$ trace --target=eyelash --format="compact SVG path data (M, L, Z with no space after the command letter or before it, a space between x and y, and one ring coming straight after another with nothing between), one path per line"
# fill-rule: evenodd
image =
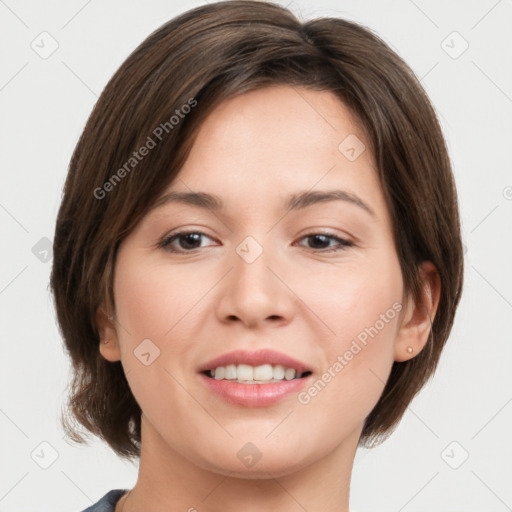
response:
M318 253L330 253L345 250L354 245L354 243L327 232L312 232L303 236L300 240L307 238L317 236L322 236L338 242L338 246L336 248L328 249L312 249L313 252ZM189 250L180 250L172 249L170 244L181 237L191 234L203 235L209 238L212 238L200 231L182 231L166 237L157 244L158 247L172 253L182 254L191 253L201 248L197 248Z

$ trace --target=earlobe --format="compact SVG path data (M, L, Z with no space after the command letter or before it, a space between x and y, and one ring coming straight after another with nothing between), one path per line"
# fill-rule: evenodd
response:
M397 336L395 344L394 360L400 362L408 360L414 357L424 349L432 335L432 326L439 302L440 296L440 277L433 263L429 261L424 261L420 270L423 282L422 295L420 303L416 303L412 297L409 298Z
M99 350L101 355L107 360L113 362L121 360L121 354L115 326L115 320L113 315L109 315L103 305L98 308L96 316L96 320L100 337L99 344Z
M121 353L118 344L116 340L112 340L107 338L106 340L100 340L100 345L99 350L101 355L107 360L111 362L121 361Z

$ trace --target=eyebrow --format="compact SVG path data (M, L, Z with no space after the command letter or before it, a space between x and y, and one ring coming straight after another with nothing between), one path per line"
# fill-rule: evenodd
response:
M287 210L300 210L315 204L328 201L344 201L357 206L364 210L373 217L377 217L375 213L358 195L342 190L327 190L325 191L306 191L291 195L286 202L285 206ZM222 209L224 205L223 201L219 196L202 192L184 192L170 191L158 199L152 207L152 210L170 203L181 203L196 206L214 211L218 211Z

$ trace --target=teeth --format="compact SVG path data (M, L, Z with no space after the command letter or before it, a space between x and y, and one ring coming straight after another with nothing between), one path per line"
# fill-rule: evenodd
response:
M291 380L295 378L296 371L293 369L287 368L285 371L285 373L284 378L287 380Z
M255 367L245 364L239 364L237 365L231 364L224 367L220 366L210 371L210 376L217 380L232 380L249 384L276 382L284 380L291 380L296 378L300 378L302 374L297 374L296 370L292 368L286 368L281 365L277 365L265 364Z
M285 368L281 365L277 365L273 367L273 378L278 380L282 380L285 376Z
M232 364L231 364L226 367L225 368L225 373L224 378L227 379L236 379L237 377L237 370L236 365Z
M238 380L252 381L253 380L253 373L254 375L253 367L248 365L243 364L239 364L237 367L237 374Z
M253 372L253 376L252 380L260 381L263 380L272 380L273 376L273 369L271 364L265 364L254 368ZM249 380L248 378L243 380ZM239 374L240 380L241 378Z
M220 380L220 379L224 379L225 375L226 368L224 367L218 367L215 372L215 379Z

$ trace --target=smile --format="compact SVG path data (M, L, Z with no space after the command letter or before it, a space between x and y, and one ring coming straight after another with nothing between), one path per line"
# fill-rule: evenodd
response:
M267 384L265 383L288 381L301 378L310 375L311 371L302 372L298 372L293 368L285 367L282 365L277 365L265 364L257 366L253 366L245 364L232 364L225 366L219 366L214 369L205 372L206 375L216 380L228 380L232 382L236 382L242 384Z

